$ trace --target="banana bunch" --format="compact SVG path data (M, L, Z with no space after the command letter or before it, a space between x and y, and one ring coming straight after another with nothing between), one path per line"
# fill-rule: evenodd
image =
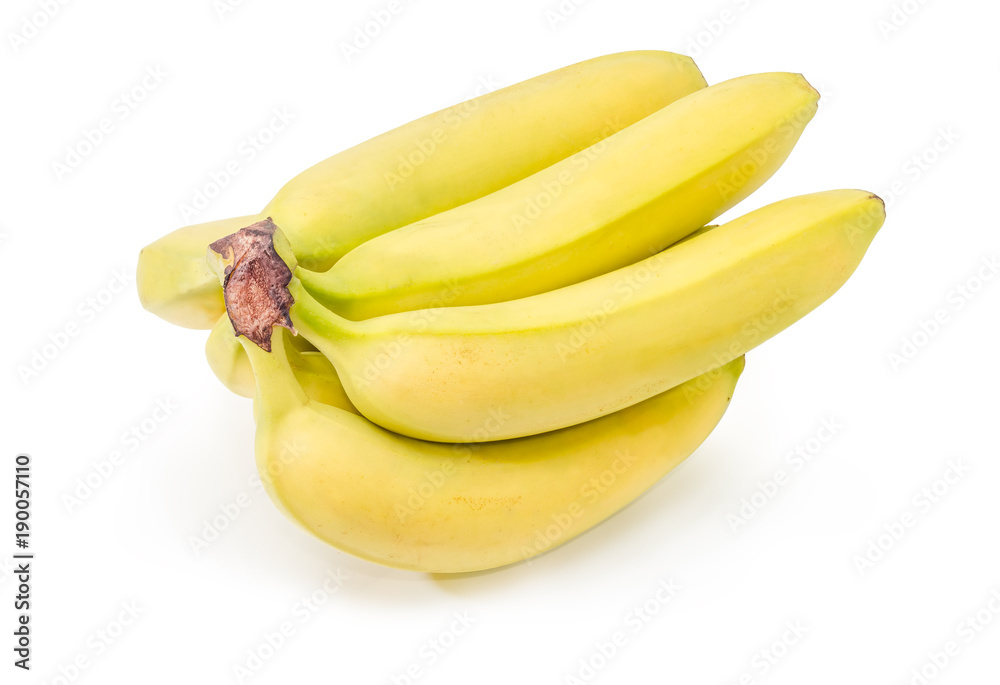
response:
M754 74L708 86L690 58L650 50L610 55L552 72L420 119L329 158L291 180L261 213L179 229L142 250L136 279L144 307L179 326L211 329L206 348L210 368L232 392L254 398L257 467L271 499L287 516L323 541L357 556L398 568L447 573L492 569L540 554L596 525L642 494L705 441L729 405L747 353L824 302L853 274L884 218L883 201L866 191L834 190L782 200L715 227L710 223L759 188L784 162L816 110L819 95L799 74Z

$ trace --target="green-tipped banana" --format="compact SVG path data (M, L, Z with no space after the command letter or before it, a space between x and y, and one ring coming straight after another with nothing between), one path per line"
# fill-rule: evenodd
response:
M219 287L219 280L205 262L206 246L255 222L256 216L245 216L188 226L177 230L141 249L136 272L136 283L141 304L145 309L178 326L196 329L210 329L225 311L222 291Z
M219 319L207 339L205 351L211 369L225 387L236 394L248 398L254 398L255 386L253 371L242 346L236 338L228 316L224 314ZM346 395L331 363L302 336L293 336L289 342L294 349L289 354L289 360L299 379L310 398L351 411L357 411L346 399ZM712 225L703 227L682 239L678 244L705 233L717 227ZM225 265L217 263L217 259L210 257L210 263L214 262L217 269L224 270ZM336 401L328 401L321 397L332 397Z
M325 305L347 319L359 320L408 310L500 302L554 290L633 263L659 251L725 212L763 184L783 163L816 110L819 95L800 74L770 73L736 78L693 93L600 142L529 177L476 200L377 237L357 247L325 272L300 270L297 275L307 290Z
M530 435L569 426L622 409L726 363L786 328L831 296L855 270L885 216L882 200L865 191L839 190L797 197L766 206L641 262L573 286L511 302L400 313L359 322L348 321L324 308L293 278L286 281L294 303L288 311L291 324L334 363L349 397L362 414L383 427L412 437L449 442L476 442Z
M324 271L350 250L376 236L455 207L503 188L583 149L706 85L694 62L686 56L656 51L635 51L599 57L524 81L413 121L338 154L301 173L284 186L260 214L238 220L243 222L215 235L210 224L179 230L144 248L137 267L140 298L147 309L175 324L195 328L211 328L224 309L211 274L197 263L203 259L207 243L268 216L281 226L302 265Z
M357 414L359 413L347 396L331 362L301 336L292 336L286 347L287 359L296 379L309 399ZM255 398L256 385L252 368L242 346L235 335L228 317L224 314L213 328L206 344L206 357L213 372L226 388L238 395L249 398Z
M363 418L308 399L296 381L283 353L285 334L276 328L270 354L242 337L260 386L255 446L260 477L273 501L288 517L325 542L354 555L388 566L421 571L447 573L483 570L517 562L558 546L601 522L641 495L697 448L717 425L728 405L743 366L742 357L716 371L599 420L543 435L484 445L447 445L410 439L382 429Z

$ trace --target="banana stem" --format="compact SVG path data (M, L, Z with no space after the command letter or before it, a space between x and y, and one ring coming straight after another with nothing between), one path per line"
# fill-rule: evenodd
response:
M245 349L253 369L257 387L257 399L260 411L272 419L308 402L308 398L294 374L287 355L286 346L286 330L279 326L272 328L271 351L267 352L245 336L237 338Z
M289 310L291 320L296 330L304 335L306 339L328 356L337 349L336 343L342 343L352 338L354 333L354 323L332 312L310 294L297 277L293 276L288 285L288 290L294 301Z

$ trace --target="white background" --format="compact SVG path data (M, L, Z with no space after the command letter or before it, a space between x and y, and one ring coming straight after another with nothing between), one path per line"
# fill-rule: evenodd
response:
M0 534L5 565L13 551L13 458L19 450L33 455L33 670L27 674L11 666L14 579L0 566L2 679L12 683L388 683L415 664L419 683L582 682L703 683L911 683L921 667L934 683L999 683L1000 588L997 350L1000 278L982 264L1000 255L997 218L997 4L985 2L730 0L699 4L627 0L479 3L438 0L401 0L401 11L349 62L342 49L387 2L243 2L221 14L212 0L67 2L43 23L38 1L8 0L0 11L1 251L6 308ZM318 160L414 118L471 97L482 78L507 85L586 58L629 49L665 49L694 55L710 83L751 72L800 71L823 92L819 112L781 172L725 219L787 196L842 186L873 190L887 199L888 220L851 282L814 314L750 354L732 406L718 429L695 455L633 505L591 532L527 565L445 579L383 568L330 549L287 522L249 482L254 472L250 402L225 392L202 358L206 333L173 327L140 308L132 280L139 248L182 224L255 212L292 176ZM180 211L278 107L295 118L196 218L185 220ZM241 493L252 502L209 548L195 554L189 540ZM37 375L24 380L18 367L73 322L81 330ZM69 175L54 168L104 116L115 128ZM68 507L66 497L115 449L126 458L78 507ZM234 674L285 620L295 633L242 682ZM161 70L162 80L124 119L117 98L140 84L147 69ZM734 530L733 518L780 469L788 482ZM134 449L121 436L152 416L158 400L176 406ZM81 314L123 269L128 286L95 316ZM345 579L313 612L300 605L333 573ZM964 472L929 502L920 492L945 476L952 461ZM596 645L625 630L626 644L604 662ZM896 541L879 535L908 512L916 521ZM674 580L679 592L667 603L655 600L659 581ZM658 612L636 632L634 608L646 604ZM920 328L942 308L948 320L928 337ZM969 641L965 620L978 614L986 626ZM116 623L130 602L140 615L122 630ZM469 630L449 637L457 613L471 618ZM800 470L787 457L798 448L814 455ZM431 663L432 640L451 645ZM825 443L824 420L840 426ZM911 359L893 363L909 341ZM764 668L769 648L782 657Z

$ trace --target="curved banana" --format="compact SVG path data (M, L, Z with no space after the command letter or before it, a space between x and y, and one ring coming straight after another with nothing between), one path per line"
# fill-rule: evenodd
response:
M303 172L286 184L259 215L243 218L241 225L193 243L188 239L201 228L180 229L143 249L136 271L145 275L138 283L142 304L150 311L180 326L209 329L224 311L211 274L188 266L204 257L206 244L268 216L281 226L302 265L323 271L352 249L378 235L444 211L505 187L581 150L706 85L694 62L686 56L661 51L636 51L608 55L569 66L487 94L409 123L328 158Z
M885 217L881 199L865 191L839 190L797 197L771 204L635 264L576 285L519 300L497 304L421 310L353 322L333 314L313 298L281 263L293 304L283 312L284 319L253 322L254 311L244 311L251 325L281 323L294 327L334 363L349 397L364 416L387 429L418 438L448 442L476 442L531 435L572 425L624 408L728 362L789 326L831 296L854 271Z
M285 335L279 327L274 334L271 354L241 336L260 386L255 447L258 469L269 496L284 514L321 540L353 555L392 567L429 572L450 573L488 569L520 561L555 547L603 521L642 494L698 447L718 423L726 409L744 364L741 357L715 371L616 413L588 423L539 436L482 445L451 445L423 442L393 434L359 417L308 399L294 379L284 355Z
M293 336L286 347L287 359L296 379L308 398L356 414L360 414L348 398L333 366L325 356L319 352L301 336ZM236 337L228 317L224 314L213 328L206 344L206 357L213 372L226 388L240 396L255 399L256 385L252 368L242 346Z
M222 291L219 287L219 281L205 262L205 250L207 245L254 222L257 216L243 216L188 226L174 231L141 249L136 270L136 284L140 301L144 308L169 322L186 328L201 329L211 328L225 311Z
M800 74L770 73L740 77L697 91L594 145L524 179L471 202L377 237L355 248L324 273L302 269L296 274L309 293L338 314L353 321L424 308L501 302L546 292L591 278L646 258L714 219L756 190L781 166L815 112L819 95Z
M205 352L211 370L227 389L238 395L252 399L255 394L255 383L252 367L236 336L227 314L223 314L212 329L206 342ZM349 402L332 364L320 353L312 353L317 349L302 336L293 336L290 342L297 352L289 354L289 360L310 398L357 413L356 409ZM682 239L678 244L716 228L712 225L701 228ZM321 399L328 392L336 401Z
M240 343L237 339L227 315L223 314L212 329L206 341L205 354L210 368L218 380L229 390L237 395L253 399L256 389L252 369Z
M209 366L215 376L228 390L240 396L253 399L256 388L253 372L242 346L239 342L227 315L223 313L212 328L206 341L205 352ZM289 360L294 368L301 364L297 351L315 351L315 347L301 336L293 336L289 352ZM334 368L327 362L328 369Z

